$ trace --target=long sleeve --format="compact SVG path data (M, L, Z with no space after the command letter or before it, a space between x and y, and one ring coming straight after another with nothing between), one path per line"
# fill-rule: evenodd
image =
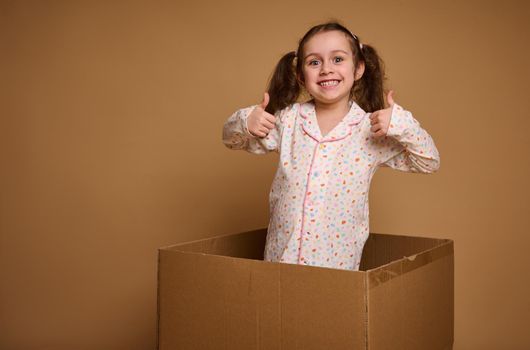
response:
M439 153L432 138L420 125L410 112L403 109L400 105L394 104L393 106L389 129L386 135L381 142L380 159L380 166L386 166L401 171L423 173L432 173L439 169L440 163Z
M256 105L244 108L238 110L231 115L225 123L223 129L223 142L227 148L235 150L244 150L251 153L258 154L264 154L271 151L278 151L279 137L280 133L279 128L279 117L276 121L276 127L270 131L266 137L262 138L252 135L247 128L247 119L249 115L256 106Z

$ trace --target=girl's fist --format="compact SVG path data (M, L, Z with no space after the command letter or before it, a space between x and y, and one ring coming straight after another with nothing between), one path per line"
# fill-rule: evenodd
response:
M371 129L370 129L375 137L381 137L386 135L388 131L390 123L392 108L394 103L393 96L393 92L394 91L390 90L387 96L387 100L389 107L385 109L379 110L374 112L370 115L371 125Z
M269 102L269 94L265 91L264 97L261 103L257 106L253 110L248 117L247 122L247 127L250 133L254 135L259 137L263 137L267 136L270 131L275 127L275 123L276 119L275 116L264 111Z

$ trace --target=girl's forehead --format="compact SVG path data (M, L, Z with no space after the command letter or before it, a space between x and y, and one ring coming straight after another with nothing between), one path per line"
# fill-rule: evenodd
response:
M316 34L307 41L304 46L304 57L305 57L311 54L315 54L320 55L335 51L344 51L348 53L352 53L350 41L347 36L343 33L339 31L329 31L325 32L321 32Z

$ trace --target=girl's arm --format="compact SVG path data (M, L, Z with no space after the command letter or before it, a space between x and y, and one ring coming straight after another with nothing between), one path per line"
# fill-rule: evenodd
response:
M262 138L253 135L248 131L247 121L249 114L259 105L255 105L241 109L240 109L231 115L225 123L223 129L223 142L227 148L238 150L244 150L251 153L258 154L264 154L271 151L278 151L278 148L280 136L280 118L276 118L275 127L269 131L268 135Z
M389 128L386 136L380 139L379 165L393 168L402 171L424 173L432 173L439 169L440 163L439 153L432 138L420 125L410 112L405 110L399 105L394 103L392 109Z

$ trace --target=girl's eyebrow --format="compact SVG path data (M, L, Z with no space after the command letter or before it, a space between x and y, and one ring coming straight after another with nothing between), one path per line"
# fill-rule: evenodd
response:
M345 54L348 54L348 52L340 49L331 51L333 53L337 52L341 52ZM304 58L305 59L310 56L315 55L315 56L319 56L319 54L317 53L311 53L307 54Z

